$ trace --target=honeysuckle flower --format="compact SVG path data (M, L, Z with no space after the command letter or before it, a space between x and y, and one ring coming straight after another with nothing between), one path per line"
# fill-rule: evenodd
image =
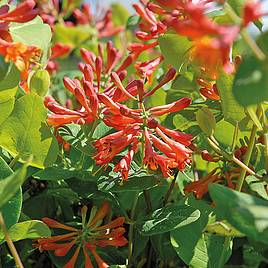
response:
M36 4L34 0L26 0L19 4L13 9L10 11L8 5L5 5L1 6L0 11L0 22L15 22L20 23L27 22L33 19L37 16L38 12L36 8L35 10L34 8Z
M60 229L66 232L65 234L57 235L38 239L34 245L34 247L38 248L41 252L46 251L54 251L54 255L58 257L66 256L73 249L74 253L70 260L65 264L63 268L75 268L79 253L82 251L85 259L85 268L94 268L89 253L91 252L99 268L110 267L100 256L97 252L98 247L102 248L107 246L124 247L128 242L126 238L122 235L126 232L123 226L125 220L124 217L119 217L105 224L101 225L104 219L108 214L110 210L108 202L104 202L101 208L93 207L91 210L89 219L87 216L88 207L84 206L81 211L82 217L82 225L76 228L59 222L49 218L44 218L41 220L51 228L56 229Z
M90 24L93 20L93 15L91 9L90 4L86 3L83 3L81 9L76 8L73 12L73 14L77 21L77 24L85 25L86 24Z
M163 60L163 55L152 60L144 62L139 62L134 65L136 66L134 66L137 71L138 75L142 78L148 78L150 83L152 82L152 76L155 70L156 70Z
M201 78L199 78L198 80L197 78L197 83L201 86L200 91L201 94L205 97L212 100L220 100L220 98L218 90L216 83L210 82L207 81Z
M136 37L142 41L146 41L159 38L162 35L167 31L167 26L160 21L158 21L154 13L147 7L139 3L136 3L132 5L136 11L141 18L141 22L139 26L141 30L136 32Z
M92 71L91 67L89 65L85 65L83 75L82 82L76 79L73 80L67 77L65 77L63 81L66 88L74 95L76 99L78 104L81 105L81 109L77 110L72 110L62 106L55 100L50 96L45 97L44 105L53 113L48 115L47 121L49 125L56 127L70 123L82 124L89 124L98 118L99 100L98 102L97 94L94 87L93 82L91 75Z
M106 38L114 36L123 31L125 29L121 26L116 26L113 21L112 18L112 10L110 9L108 9L105 14L102 20L100 20L96 22L96 27L98 31L98 37L101 38Z
M104 49L102 45L103 44L99 44L99 54L98 56L92 52L82 48L80 51L82 58L85 62L85 63L90 65L93 70L96 74L98 79L98 83L100 83L102 76L109 76L111 72L112 71L113 71L115 67L121 58L119 51L115 48L112 41L108 41L106 45L106 57L105 59L104 53Z
M217 168L213 170L212 170L209 174L200 179L201 180L195 181L190 183L185 186L184 191L185 193L189 193L193 192L198 199L201 199L208 191L208 187L210 183L218 183L223 180L222 179L220 175L220 173L215 173L217 172Z
M261 17L266 16L268 15L268 12L264 12L262 9L262 5L261 1L257 0L250 0L246 2L243 8L243 14L242 27L247 27L250 22L254 22L261 18Z
M34 46L27 46L22 43L9 43L3 40L0 40L0 53L4 58L6 62L13 62L19 70L19 71L23 72L28 71L31 65L31 64L35 64L39 60L41 53L41 49L38 48Z
M179 111L189 106L191 102L191 98L183 98L175 102L166 105L149 108L142 108L144 100L152 95L160 88L175 77L176 73L175 69L170 69L155 88L151 90L145 91L145 86L143 80L134 80L125 87L122 84L119 77L114 72L112 75L116 90L111 97L105 94L98 94L99 101L105 106L103 113L105 124L117 130L118 131L100 139L95 142L96 153L94 157L97 165L106 165L112 161L118 154L126 151L126 153L113 170L120 173L125 181L128 177L131 162L134 158L139 146L144 142L143 162L144 166L152 170L160 169L164 177L172 176L172 169L176 168L182 171L190 162L191 150L187 148L191 143L192 135L187 134L166 128L157 121L156 117L166 114ZM130 108L118 101L122 100L120 92L124 95L139 102L141 108L135 109ZM131 92L127 89L131 89Z

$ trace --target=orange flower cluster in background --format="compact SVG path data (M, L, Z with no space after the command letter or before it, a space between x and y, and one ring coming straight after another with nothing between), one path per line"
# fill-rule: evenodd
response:
M66 256L70 251L74 252L71 258L64 266L64 268L74 268L76 264L80 250L83 252L86 268L93 268L93 266L89 252L92 254L99 268L110 267L100 256L97 251L97 247L102 248L109 246L119 247L124 246L128 243L127 239L123 236L125 232L123 225L125 220L124 217L119 217L105 224L101 225L105 217L109 214L110 210L109 203L104 202L101 208L93 207L91 210L89 218L87 216L88 207L84 206L81 211L82 221L82 226L78 228L63 224L52 219L48 218L42 218L43 222L51 228L64 230L67 233L38 239L34 245L34 247L38 248L41 252L46 251L53 251L55 256L60 257Z

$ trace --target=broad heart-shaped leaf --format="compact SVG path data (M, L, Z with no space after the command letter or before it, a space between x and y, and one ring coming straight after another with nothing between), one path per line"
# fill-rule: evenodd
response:
M6 120L11 113L14 107L15 99L13 96L12 98L11 98L7 100L1 101L0 99L0 112L1 110L0 117L0 125Z
M251 56L244 59L240 65L234 79L233 88L233 93L238 103L246 107L252 105L260 103L268 100L268 64L267 60L263 61L258 60L255 56Z
M45 66L47 60L49 55L50 42L51 42L52 35L50 27L48 24L43 23L42 19L38 16L36 18L31 21L24 23L11 23L9 29L9 31L11 35L14 42L19 42L23 43L27 45L31 45L39 47L42 51L43 52L41 60L41 64Z
M128 178L129 179L121 184L118 183L113 180L111 183L106 177L101 178L98 182L98 189L102 191L117 192L126 192L133 191L135 192L140 191L147 190L156 186L159 184L159 180L155 177L153 176L149 176L144 174L140 176L134 174L134 175Z
M204 201L200 200L196 200L191 194L187 200L188 204L200 211L200 216L198 220L188 225L178 228L175 230L171 231L170 235L171 243L180 258L187 264L191 267L195 268L212 267L210 268L219 267L223 266L217 266L220 262L220 255L222 259L222 265L226 262L229 257L231 253L228 247L224 247L224 239L225 238L209 234L204 234L205 227L206 227L213 211L213 208ZM209 244L211 242L215 246L217 246L217 250L212 249Z
M17 222L19 218L20 213L22 204L22 192L20 186L19 189L15 195L5 203L1 209L5 223L7 227L7 229ZM2 158L0 156L0 184L1 186L1 181L10 176L14 173L13 172Z
M20 187L23 183L26 177L27 171L27 164L25 164L19 169L15 172L6 177L0 181L0 210L20 189ZM5 173L7 170L6 168L6 171L4 170Z
M217 84L218 88L221 98L221 104L225 121L226 121L232 124L235 124L240 121L246 116L244 111L244 107L239 104L237 100L235 98L232 90L234 77L233 75L229 75L223 72L222 72L219 77L217 81Z
M0 132L0 146L2 147L14 156L19 155L22 160L27 160L31 154L33 158L30 165L41 168L52 165L56 160L58 153L58 144L56 140L45 123L47 113L45 107L44 107L42 98L34 93L31 93L20 98L16 101L14 110L5 122L1 125Z
M179 71L181 67L187 59L187 53L189 49L190 49L192 45L190 41L185 37L177 35L178 34L166 34L164 35L158 39L161 51L165 59L166 63L171 65L177 69Z
M217 210L216 209L217 215L225 219L238 230L254 240L259 241L263 243L268 244L268 201L252 196L248 194L242 193L235 191L223 186L215 184L210 184L209 189L210 194L213 200L215 201Z
M185 205L179 205L173 204L175 205L170 205L163 208L157 210L153 212L152 216L146 221L139 225L140 232L144 235L152 235L159 234L171 231L175 229L189 224L197 220L200 216L200 211L189 206Z
M37 93L40 96L44 96L47 94L50 84L50 76L47 70L37 70L32 76L30 80L30 91L33 92Z
M0 102L4 102L9 100L15 96L18 86L20 79L20 74L15 65L11 64L10 63L9 69L6 74L4 78L0 80Z
M42 237L47 237L51 236L51 232L48 226L41 221L37 220L31 220L23 222L17 223L12 226L11 227L8 232L12 241L14 242L26 239L36 239ZM4 239L4 235L2 231L0 229L0 243L2 239L3 241Z
M175 231L171 232L171 242L173 246L185 263L186 262L191 268L222 268L224 264L230 256L232 251L231 252L232 243L229 239L224 237L206 233L201 234L201 237L196 241L194 228L192 228L192 232L186 233L184 235ZM183 249L186 253L182 258L179 253ZM191 241L195 242L193 246ZM181 237L185 236L183 240Z
M79 177L79 178L83 177L84 173L79 171L75 170L64 169L63 167L54 166L43 169L37 172L32 175L35 179L42 180L49 180L53 181L60 180L64 180L69 179L75 177Z
M216 128L216 121L213 113L208 109L204 107L200 109L199 109L196 114L196 121L197 121L199 126L204 133L209 136L213 135Z
M88 25L86 26L69 27L61 24L56 24L53 37L54 42L58 42L69 45L74 48L78 47L83 44L86 40L91 39L92 36L96 33L94 29L89 27Z

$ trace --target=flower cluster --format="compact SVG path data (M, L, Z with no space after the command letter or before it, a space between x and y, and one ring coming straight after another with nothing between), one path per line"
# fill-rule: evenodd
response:
M89 253L90 252L94 258L99 268L109 267L107 263L101 258L97 251L97 247L102 248L109 246L119 247L124 246L128 243L127 239L123 236L126 230L122 226L124 222L124 217L119 217L103 225L101 225L104 219L109 212L110 208L108 203L104 202L101 208L93 207L90 212L90 216L87 220L87 206L84 206L81 211L82 219L81 227L77 228L63 224L55 220L48 218L44 218L41 220L51 228L56 229L60 229L68 232L67 233L38 239L34 245L37 248L41 251L54 251L54 255L58 257L66 256L73 249L74 253L70 260L65 264L64 268L74 268L78 258L80 251L83 251L85 262L85 267L88 268L94 267Z
M219 24L207 15L211 9L212 1L200 1L196 2L176 0L170 1L155 0L154 3L147 1L140 0L140 4L132 5L141 19L139 29L136 33L137 38L143 41L155 40L156 42L159 37L169 30L173 30L182 36L189 38L192 43L192 47L189 53L189 59L200 67L201 76L197 79L204 81L197 83L201 86L200 93L205 97L214 100L220 99L215 81L218 77L219 71L223 68L225 72L230 73L235 72L235 65L232 58L232 47L234 42L238 36L241 29L247 26L250 22L254 22L268 13L262 12L260 1L252 1L248 2L244 5L242 23L239 25L225 24Z
M13 62L21 73L21 77L24 82L27 80L29 69L30 71L31 66L35 64L39 59L41 55L41 50L34 46L28 46L22 43L18 42L13 42L12 38L9 32L9 26L11 22L22 23L27 22L33 19L37 16L37 10L33 7L35 7L35 0L26 0L11 10L8 4L1 6L0 13L0 53L4 58L6 62Z

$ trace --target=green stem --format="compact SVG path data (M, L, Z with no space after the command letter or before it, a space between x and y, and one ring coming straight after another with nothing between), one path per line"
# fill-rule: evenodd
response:
M238 159L234 156L226 152L215 144L209 137L208 140L208 141L211 147L214 151L220 155L224 156L227 160L235 162L238 165L246 172L247 172L251 175L257 177L259 176L244 163Z
M0 213L0 225L3 232L5 236L5 239L12 255L16 264L17 267L20 268L24 268L24 267L19 256L17 251L9 235L1 212Z
M150 214L152 211L152 206L151 201L150 194L148 190L143 190L145 201L146 202L147 214Z
M131 267L132 263L133 247L134 229L134 220L139 197L139 192L137 192L133 201L133 205L132 206L130 218L131 222L129 228L128 238L129 242L128 247L128 267Z
M262 61L263 60L265 59L265 55L263 52L256 43L254 39L250 36L245 28L240 31L241 36L251 49L257 58ZM225 5L225 10L226 12L233 21L233 22L237 24L241 24L241 19L236 13L233 8L228 4L230 3L225 2L224 7Z
M174 188L176 182L176 178L173 178L173 179L165 196L163 203L163 207L167 205L165 204L167 204L171 194Z
M252 153L255 143L255 138L257 131L257 127L254 123L251 133L248 146L247 151L245 155L244 161L244 165L247 166L249 165ZM243 169L242 169L236 186L236 190L240 192L242 189L243 185L246 175L247 170Z
M264 133L264 137L265 153L265 158L266 162L265 166L266 174L268 174L268 121L266 115L265 110L263 106L261 106L262 110L262 120Z
M9 162L9 167L12 169L19 160L20 159L20 155L19 154L15 156L15 159L14 157L10 163Z

